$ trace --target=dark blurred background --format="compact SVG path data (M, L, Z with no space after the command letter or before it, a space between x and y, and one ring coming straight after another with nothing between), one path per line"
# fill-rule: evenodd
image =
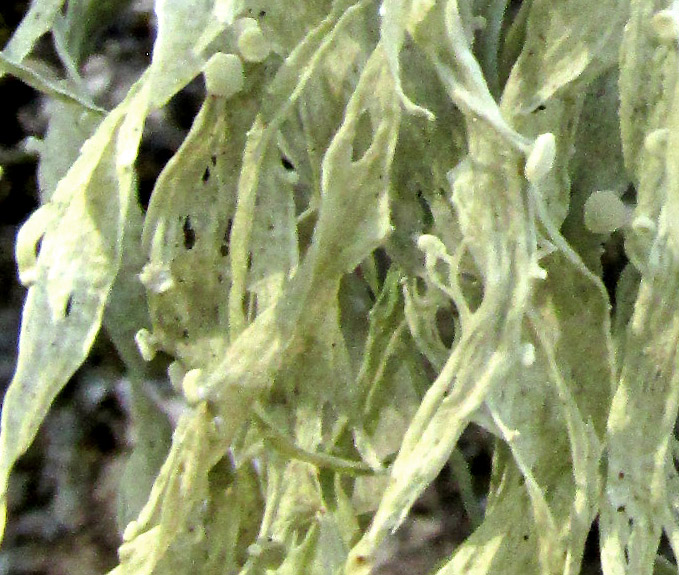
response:
M10 484L8 525L0 553L0 574L25 575L71 575L104 573L116 565L116 551L119 541L115 519L116 505L115 488L131 440L126 403L127 390L121 365L110 343L102 335L95 344L91 357L61 393L29 452L18 463ZM46 102L31 89L12 77L0 78L1 123L0 136L0 164L4 171L0 184L0 387L4 392L12 377L15 365L21 312L25 290L18 284L14 255L14 243L18 229L39 203L36 183L37 157L26 144L26 137L42 137L46 126ZM130 11L128 18L105 29L98 40L102 53L118 50L145 49L152 39L148 12ZM29 2L5 0L0 6L0 46L4 46L28 8ZM50 37L45 37L36 48L33 56L57 64ZM115 59L105 56L99 75L110 75Z

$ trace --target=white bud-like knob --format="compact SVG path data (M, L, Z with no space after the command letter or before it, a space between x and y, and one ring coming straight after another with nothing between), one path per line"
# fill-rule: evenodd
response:
M524 170L525 177L531 183L536 183L543 179L552 169L556 153L556 144L554 135L551 133L544 133L537 137L528 155Z
M665 128L658 128L647 134L644 140L644 145L647 151L657 156L660 156L665 153L669 133L669 129Z
M242 90L244 85L244 75L242 62L240 58L233 54L215 53L206 64L203 70L207 92L210 94L226 98L229 98Z
M168 266L159 264L154 262L150 262L143 267L139 277L141 282L148 290L154 294L161 294L173 288L175 284L172 274Z
M428 234L421 234L417 240L417 247L427 255L439 258L447 255L446 249L442 241L436 236Z
M199 383L204 379L202 369L192 369L185 374L182 383L182 391L188 403L194 405L206 399L206 388Z
M632 227L637 233L648 234L654 234L657 228L656 224L652 219L645 215L640 215L635 218L632 223Z
M265 37L259 25L254 19L248 18L243 18L237 22L236 30L238 35L237 43L238 49L243 59L249 62L261 62L271 53L271 46Z
M529 342L522 345L521 354L521 362L524 367L528 367L532 366L535 362L536 357L534 345Z
M233 0L215 0L215 3L213 11L214 15L220 23L228 25L232 24L234 17L234 13L235 9Z
M148 362L153 360L157 351L157 340L151 332L145 328L141 328L135 335L135 341L140 354L144 360Z
M664 9L655 14L651 20L651 26L657 38L661 41L669 43L679 41L679 16L675 10L671 9Z
M186 374L186 370L180 361L175 360L168 366L167 371L170 382L172 386L177 392L181 393L183 390L183 381Z
M631 216L631 209L626 206L614 191L607 190L593 192L585 203L584 210L584 219L585 225L591 232L599 234L610 233L627 224Z

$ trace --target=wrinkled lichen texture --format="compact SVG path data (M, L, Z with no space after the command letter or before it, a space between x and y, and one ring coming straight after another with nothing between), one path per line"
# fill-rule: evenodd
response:
M54 397L85 358L99 328L106 328L131 372L138 441L120 486L120 523L124 533L116 575L181 573L366 575L372 571L381 544L452 456L461 433L473 422L496 436L492 479L481 524L438 571L439 575L579 574L585 539L598 515L605 575L643 575L668 566L657 554L662 533L679 552L679 488L674 431L679 395L679 5L662 0L525 0L518 9L504 0L213 0L156 0L157 33L150 66L114 110L99 109L76 78L87 47L83 27L96 25L96 1L36 1L2 55L0 65L59 103L41 148L41 206L22 228L16 246L21 279L28 287L16 375L4 401L0 442L0 491L4 501L10 468L31 442ZM136 203L134 164L146 118L205 69L210 89L185 140L158 178L145 215ZM630 209L621 231L629 263L617 282L614 307L602 281L601 247L611 233L592 234L583 223L583 207L593 191L620 196ZM156 351L172 359L167 374L187 404L173 432L139 383ZM51 29L70 80L58 82L26 61L37 39Z

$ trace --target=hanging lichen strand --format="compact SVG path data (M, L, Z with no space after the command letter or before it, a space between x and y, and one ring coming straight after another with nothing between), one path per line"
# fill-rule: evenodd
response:
M157 33L150 65L113 111L100 108L78 78L86 26L96 26L97 1L37 0L0 56L0 73L14 74L54 102L55 111L40 149L40 207L20 229L16 252L20 278L27 288L16 373L4 400L0 441L0 492L4 525L9 472L33 439L53 400L85 358L100 327L106 329L129 370L137 442L119 487L122 542L116 574L367 575L374 570L383 543L450 459L465 468L455 444L471 422L496 436L491 483L481 512L473 494L467 505L475 530L440 568L438 575L579 574L586 537L599 517L601 561L605 575L645 575L675 568L657 552L664 532L675 555L679 552L679 481L675 427L679 395L679 5L668 0L524 0L519 7L507 0L156 0ZM157 180L145 215L136 203L134 166L146 118L202 72L207 94L187 136ZM146 364L159 352L170 358L167 376L185 405L174 431L144 390ZM28 61L37 40L51 30L69 78L60 82ZM630 261L612 286L604 286L601 252L614 233Z

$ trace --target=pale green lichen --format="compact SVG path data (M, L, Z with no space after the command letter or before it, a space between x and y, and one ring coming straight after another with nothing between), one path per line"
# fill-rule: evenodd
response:
M524 1L516 14L505 0L319 0L304 2L253 0L158 0L155 4L158 28L151 65L117 107L104 115L78 83L43 77L25 60L43 33L56 29L66 69L76 76L84 47L76 13L94 6L69 0L64 18L60 2L36 0L0 59L0 71L14 74L57 101L41 151L41 208L25 223L16 242L20 278L27 288L17 371L3 405L0 445L0 491L4 511L9 471L31 442L54 397L85 358L102 322L132 374L138 442L120 487L120 518L124 533L116 575L167 573L370 574L382 543L451 457L475 530L440 569L438 574L578 574L588 531L599 516L602 566L606 575L640 575L669 570L657 551L662 533L679 553L677 446L674 430L679 400L679 95L675 5L668 0ZM208 94L186 138L157 180L146 215L134 204L134 166L145 118L203 71ZM456 443L472 422L498 438L486 510L478 509ZM174 431L144 391L144 364L159 350L173 358L167 374L187 405ZM615 310L604 287L599 243L619 227L630 262L618 281ZM619 199L630 183L637 195L631 208Z

